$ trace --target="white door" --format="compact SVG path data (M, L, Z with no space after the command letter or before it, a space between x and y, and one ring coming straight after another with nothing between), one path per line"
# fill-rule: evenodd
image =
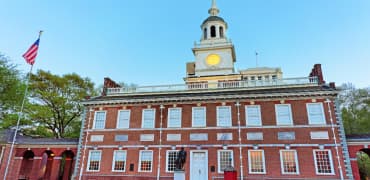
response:
M193 151L192 153L191 151L190 169L191 167L190 174L190 180L208 180L208 156L206 151Z

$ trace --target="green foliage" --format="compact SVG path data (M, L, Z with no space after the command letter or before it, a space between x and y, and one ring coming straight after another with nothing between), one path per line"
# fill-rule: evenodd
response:
M32 119L35 125L44 127L47 132L52 134L55 138L74 137L78 137L80 124L80 117L83 111L83 107L80 102L87 96L95 95L94 84L87 78L83 78L74 73L61 76L55 75L43 70L41 70L31 76L30 87L30 102L27 106L27 118ZM32 131L37 133L40 131ZM47 133L43 135L49 136Z
M19 71L17 70L15 65L11 64L9 58L5 57L4 55L0 54L0 128L7 128L12 125L16 124L17 118L18 118L17 114L20 108L24 95L25 85Z
M370 133L370 89L357 89L351 84L344 84L343 87L343 92L339 95L339 100L342 111L342 117L344 124L346 134L365 134Z
M357 161L361 177L361 179L367 180L365 179L370 178L370 157L365 153L361 151L360 150L358 154L357 152Z

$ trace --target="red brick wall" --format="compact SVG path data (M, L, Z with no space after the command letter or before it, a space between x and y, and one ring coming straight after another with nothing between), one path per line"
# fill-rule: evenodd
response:
M252 102L256 105L261 105L262 121L265 128L242 128L246 126L245 115L245 105L251 105L249 101L241 102L240 111L241 132L242 144L250 146L254 144L261 145L260 149L265 149L266 166L267 172L265 175L252 175L258 177L279 177L286 178L290 177L339 178L339 172L337 167L334 176L316 176L313 155L313 149L319 149L315 144L334 144L331 127L308 127L308 120L306 107L306 103L311 103L312 99L305 100L285 100L284 104L291 104L293 120L294 125L299 125L303 127L298 128L284 127L276 128L276 123L275 104L281 104L280 100L270 101L258 101ZM103 151L101 166L100 172L85 172L88 159L88 150L86 151L84 163L84 174L89 175L114 175L111 170L112 166L113 151L121 144L127 152L126 172L120 174L138 176L156 177L157 173L158 155L158 148L153 146L159 144L159 133L158 129L141 129L142 115L142 110L149 107L146 105L125 106L125 108L131 110L130 130L119 130L115 129L117 122L117 113L124 106L107 106L102 108L107 112L105 130L101 131L98 130L89 132L88 145L90 147L94 146ZM202 149L208 149L208 175L210 180L212 176L223 176L217 172L217 149L222 149L222 144L234 145L238 145L238 123L237 108L234 102L226 102L226 106L231 106L232 114L232 128L218 129L211 129L217 127L216 115L217 111L217 106L221 106L223 102L214 102L210 103L201 103L201 106L206 106L206 118L208 128L198 129L181 130L177 129L164 129L162 136L162 144L168 147L161 150L161 176L172 176L172 173L165 173L166 153L172 145L193 145L185 148L188 152L188 160L185 169L190 170L189 159L190 157L189 150L196 149L196 145L200 145ZM280 160L279 150L285 147L263 147L264 144L284 144L291 144L293 149L297 149L299 162L300 175L281 175ZM124 147L129 145L137 145L148 146L149 150L153 150L153 168L152 172L138 173L139 151L145 148L126 148ZM176 104L176 107L182 107L182 128L192 128L192 107L196 107L199 103L190 103L188 104ZM310 131L328 131L330 139L326 140L311 140L310 135ZM264 141L252 141L246 139L246 132L263 132ZM277 140L277 132L295 132L296 140ZM208 133L208 141L190 141L189 136L190 133ZM243 157L244 175L249 177L248 170L247 150L253 147L243 147ZM217 133L233 133L233 140L227 141L221 141L217 140ZM234 158L234 165L237 169L239 174L239 148L235 147L228 147L233 150ZM155 124L155 128L160 128L160 105L151 105L151 108L156 108ZM181 142L174 142L166 141L167 133L176 134L181 134ZM174 107L172 103L163 108L163 128L167 128L167 122L168 108ZM140 142L140 134L154 134L154 142ZM113 137L117 134L128 134L128 142L115 142ZM90 142L90 135L104 135L104 142ZM335 167L339 166L336 158L336 152L334 148L327 146L331 151L332 156ZM327 104L323 103L327 124L330 124L330 116L328 110ZM333 123L336 124L333 105L331 102L330 106L332 113ZM313 144L306 147L295 147L294 144ZM136 165L134 171L127 171L131 163ZM339 148L339 154L342 167L344 166L343 157ZM89 127L93 125L94 114L92 111ZM99 148L105 145L116 146L116 148ZM337 128L335 131L338 143L340 144ZM210 171L210 166L215 166L215 172ZM326 99L316 99L317 102L324 102ZM217 145L220 147L209 147L206 145ZM99 110L99 107L95 107L94 111Z

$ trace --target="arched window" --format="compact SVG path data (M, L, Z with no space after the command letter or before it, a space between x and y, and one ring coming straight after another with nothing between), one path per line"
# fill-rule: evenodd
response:
M204 28L204 39L207 39L207 28Z
M222 26L219 27L220 37L223 38L224 36L224 31Z
M216 30L215 26L211 26L211 37L216 37Z

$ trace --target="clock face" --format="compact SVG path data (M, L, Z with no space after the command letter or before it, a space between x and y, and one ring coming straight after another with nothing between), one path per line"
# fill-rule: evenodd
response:
M207 65L212 66L218 65L220 63L221 59L219 55L215 54L211 54L206 57L206 61Z

